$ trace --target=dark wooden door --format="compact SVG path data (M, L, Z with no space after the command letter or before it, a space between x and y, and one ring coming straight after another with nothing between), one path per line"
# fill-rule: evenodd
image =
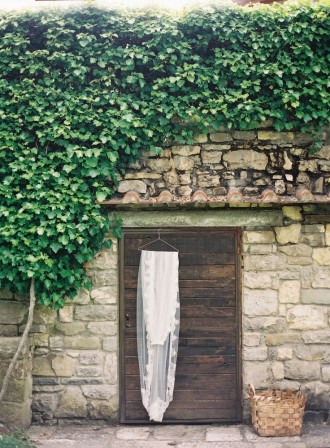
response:
M186 423L193 422L239 422L241 418L240 327L240 229L203 229L162 229L161 236L169 243L179 249L179 287L181 314L179 346L174 394L174 398L164 415L164 422ZM157 237L157 229L125 229L121 245L121 309L120 318L121 340L121 423L141 423L150 421L141 400L136 338L136 294L138 270L140 255L139 247ZM153 250L162 249L156 244L149 248Z

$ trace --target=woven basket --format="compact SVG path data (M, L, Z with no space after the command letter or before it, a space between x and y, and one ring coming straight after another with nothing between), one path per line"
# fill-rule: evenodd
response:
M296 436L301 434L303 418L306 400L306 397L299 390L295 395L289 388L287 391L281 390L277 392L276 390L270 390L263 392L256 392L253 386L249 384L249 398L251 403L252 423L254 429L259 435L268 437L273 436Z

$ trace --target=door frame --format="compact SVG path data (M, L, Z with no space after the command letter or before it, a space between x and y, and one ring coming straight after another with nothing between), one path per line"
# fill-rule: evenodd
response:
M237 407L237 420L222 421L223 424L232 423L241 423L243 412L243 390L242 367L242 265L242 229L239 227L197 227L193 226L189 227L171 227L165 226L160 229L167 233L202 232L213 232L215 233L231 231L236 233L235 261L236 277L236 309L237 329L236 344L238 356L237 363L237 382L238 386ZM125 392L126 388L125 375L125 323L124 270L125 266L124 259L124 253L125 235L135 234L139 234L143 235L149 231L155 232L160 227L128 227L122 229L123 235L119 242L118 248L119 264L119 422L123 424L157 424L155 422L136 420L127 420L125 417ZM161 424L198 424L219 423L219 420L214 420L210 419L209 421L201 420L195 420L190 422L186 420L167 420Z

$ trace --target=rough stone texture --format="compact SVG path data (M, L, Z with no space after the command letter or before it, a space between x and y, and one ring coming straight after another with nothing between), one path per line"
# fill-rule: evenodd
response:
M324 328L328 327L328 318L327 309L320 306L300 305L296 305L288 310L287 316L287 320L288 324L291 329L302 330L315 330Z
M74 417L74 418L87 416L87 401L79 387L73 386L68 386L65 391L61 396L59 402L58 406L55 413L55 417L65 418L70 417Z
M252 150L237 150L239 151L234 151L226 153L223 157L223 161L229 169L244 169L265 170L268 162L268 158L264 153L260 153Z
M313 249L313 258L318 265L325 265L330 266L330 247L326 247L328 248L317 248Z
M128 191L134 191L138 193L146 193L147 189L147 184L140 180L125 180L127 181L123 181L119 182L118 191L118 192L123 193L127 192Z
M300 293L301 289L300 286L300 282L295 280L288 280L282 282L279 289L279 302L282 303L298 303L300 299Z
M275 227L275 231L277 240L279 244L284 245L290 243L298 243L299 241L301 226L300 224L294 224L284 227Z
M276 291L268 290L251 290L247 289L244 293L244 306L243 311L246 315L251 316L266 316L278 313L277 312L277 295Z
M326 207L313 205L275 206L263 204L268 207L244 208L240 205L224 209L163 211L149 212L145 210L119 212L126 227L241 227L243 231L242 252L243 388L251 381L256 387L267 388L271 386L302 388L312 394L307 406L314 411L329 408L330 387L329 374L330 356L329 305L325 298L329 297L330 280L327 256L329 245L329 226L324 226L324 217L328 213ZM91 291L82 290L70 305L73 312L37 311L34 329L31 339L35 345L33 411L35 421L54 424L72 419L109 419L115 422L118 417L119 389L118 369L119 365L119 329L118 246L116 242L110 250L102 252L85 266L93 284ZM221 152L223 156L241 149L231 145L242 144L242 136L225 145L210 142L209 137L197 146L202 150L177 148L175 156L193 162L193 168L183 172L170 168L173 192L177 192L179 187L188 186L195 192L203 181L208 194L234 180L248 184L256 169L233 169L223 172L220 166L201 167L202 152ZM2 323L1 331L17 332L24 323L25 311L17 318L13 316L14 323ZM25 370L22 366L16 373L17 390L12 392L12 401L24 396L25 390L19 383ZM0 353L9 357L16 345L7 336L7 344L0 343ZM284 157L279 160L279 172L271 175L282 176L282 171L291 164ZM292 157L291 148L286 148L287 155L294 168L297 156ZM268 159L270 152L280 152L280 147L265 149L264 153ZM4 295L4 303L15 301L13 296ZM265 176L260 172L254 181L265 181ZM172 149L161 155L165 160L170 158ZM150 165L144 165L148 175L152 175ZM150 176L147 192L154 179ZM256 141L246 138L247 143ZM0 364L0 379L3 372Z

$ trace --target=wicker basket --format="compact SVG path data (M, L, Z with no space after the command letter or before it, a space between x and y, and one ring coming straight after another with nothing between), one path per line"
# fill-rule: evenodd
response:
M276 390L270 390L263 392L256 392L253 386L249 384L249 398L251 403L252 423L254 429L259 435L268 437L273 436L296 436L301 434L303 418L306 400L306 397L299 390L295 395L289 388L287 391L281 390L277 392Z

